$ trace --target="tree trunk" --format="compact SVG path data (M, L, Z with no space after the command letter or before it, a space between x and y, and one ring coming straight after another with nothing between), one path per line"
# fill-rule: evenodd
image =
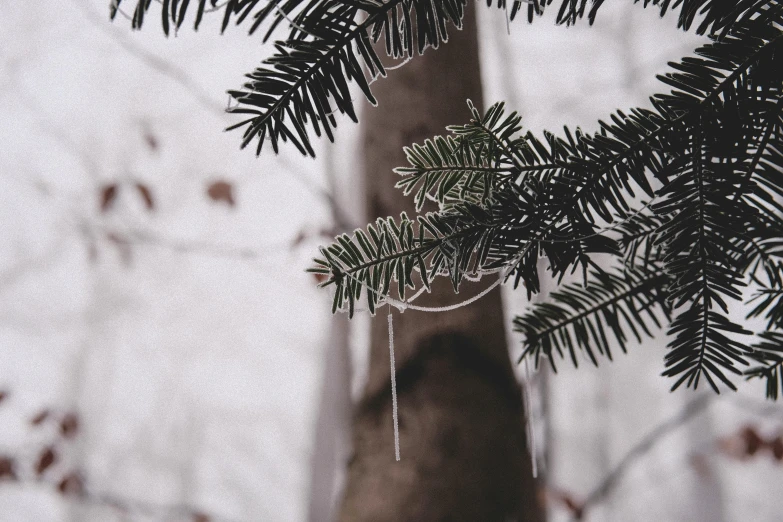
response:
M354 414L353 450L340 517L342 522L427 521L543 521L527 452L521 391L514 377L507 350L500 292L498 288L474 304L451 312L432 314L410 310L403 314L394 313L397 386L399 401L401 461L395 463L386 312L385 308L372 324L370 365L365 395ZM465 100L470 97L478 108L482 104L475 17L470 4L464 30L450 29L449 42L437 50L430 49L374 86L379 105L363 114L364 169L369 217L397 215L403 210L414 216L412 199L393 187L398 178L391 170L406 163L402 147L445 132L445 126L466 121L469 115ZM490 283L464 284L456 297L447 278L437 278L431 294L422 296L416 303L439 307L467 298Z

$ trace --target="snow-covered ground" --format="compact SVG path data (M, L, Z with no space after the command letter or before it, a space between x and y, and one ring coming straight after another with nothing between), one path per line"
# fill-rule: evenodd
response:
M198 33L184 27L177 37L165 39L153 14L142 32L132 33L125 19L108 24L108 0L0 1L0 394L0 472L0 521L197 520L200 512L214 520L287 522L306 520L309 473L330 303L305 270L332 218L320 191L328 186L321 161L305 160L289 149L279 157L239 150L239 133L222 131L233 119L224 113L226 94L271 50L240 27L218 36L219 16L208 17ZM596 27L556 28L547 20L511 23L509 37L502 11L480 8L482 51L487 103L505 98L533 131L579 125L589 131L612 110L640 105L658 86L653 76L700 41L676 30L673 16L659 21L654 11L617 1L606 7ZM783 501L779 494L783 466L764 451L746 461L730 457L722 441L752 421L765 438L783 430L783 409L772 409L761 416L763 390L755 385L741 396L714 401L630 464L611 492L588 513L589 520L770 520L783 519ZM553 520L568 520L563 497L582 501L641 439L696 397L690 392L669 393L662 371L663 343L647 343L597 370L588 366L549 377L549 422L534 414L541 464L544 439L551 441L547 456ZM356 127L344 118L336 163L340 186L347 186ZM85 495L79 502L57 490L68 476L81 478ZM354 355L358 390L364 358L360 331ZM507 293L510 313L525 307L522 293ZM13 458L17 481L3 474L3 458ZM69 430L61 421L73 411L79 424ZM41 457L50 446L55 459L43 467ZM38 424L30 422L45 409L50 414Z

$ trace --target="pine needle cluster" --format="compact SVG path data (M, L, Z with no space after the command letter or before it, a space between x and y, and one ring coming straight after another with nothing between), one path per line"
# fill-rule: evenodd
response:
M482 114L469 104L470 122L449 127L446 134L406 148L409 165L399 168L399 188L414 198L419 211L428 200L438 203L438 211L378 220L322 249L313 271L327 276L322 285L334 288L333 308L353 310L362 298L372 313L391 293L403 300L406 291L429 286L434 277L448 276L456 292L465 278L498 270L530 294L540 292L542 275L559 281L578 270L583 283L569 282L513 321L525 340L523 357L557 366L559 360L611 360L613 346L625 351L630 339L640 342L666 327L669 341L662 374L673 379L672 388L698 386L704 379L717 393L723 387L737 389L732 377L765 378L770 399L783 393L783 32L783 6L779 0L643 0L643 6L677 12L678 27L707 35L711 42L671 66L660 78L669 92L653 95L650 108L610 114L593 135L565 127L560 137L548 131L537 136L522 129L520 116L498 103ZM281 142L290 142L303 154L314 155L311 140L323 134L332 140L339 113L357 120L350 82L374 104L370 83L387 73L373 43L383 39L387 55L405 60L448 39L447 30L460 29L468 0L244 0L210 1L162 0L163 31L179 28L192 10L197 28L205 11L223 9L223 28L249 20L251 33L264 25L267 39L280 27L288 36L275 44L277 52L249 75L244 87L229 92L236 103L229 110L244 117L232 127L244 130L242 147L254 143L258 154L267 143L277 152ZM574 24L586 16L592 24L604 0L560 0L557 23ZM511 19L525 10L530 22L555 3L551 0L512 0ZM766 318L765 332L748 332L737 312L746 306L747 316ZM152 0L136 0L131 23L140 28ZM113 17L124 3L114 0ZM498 0L496 7L507 9L506 0Z

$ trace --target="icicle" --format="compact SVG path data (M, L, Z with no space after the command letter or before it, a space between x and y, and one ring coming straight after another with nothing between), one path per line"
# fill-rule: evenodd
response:
M498 279L482 291L469 299L449 306L437 307L430 307L418 306L410 303L426 291L424 287L420 289L406 301L397 300L388 295L384 295L368 286L366 282L357 278L342 266L343 274L365 288L370 292L376 293L381 298L377 307L385 305L389 307L388 320L389 349L390 353L390 368L392 395L392 408L394 429L395 451L396 461L400 461L398 408L397 401L393 325L393 320L390 308L395 307L402 313L407 309L425 312L445 312L466 306L480 299L502 283L509 275L515 263L511 263L508 267L500 269L489 270L484 273L499 273ZM521 259L530 247L529 244L517 259ZM534 477L538 474L534 463ZM480 280L481 273L475 279Z
M396 385L394 347L393 324L393 319L390 309L388 316L389 347L390 355L390 368L391 378L392 400L392 406L394 430L395 456L396 461L400 461L399 430Z
M524 396L525 418L527 433L528 447L531 459L532 473L533 477L537 479L537 463L536 448L534 431L532 424L531 398L530 397L532 390L528 358L525 358L525 371L526 373L523 390Z

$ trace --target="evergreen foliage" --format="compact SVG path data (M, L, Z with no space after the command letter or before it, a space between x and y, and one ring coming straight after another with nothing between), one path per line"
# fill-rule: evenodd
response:
M540 291L539 258L545 257L552 277L561 282L565 275L580 269L585 282L567 284L513 322L524 337L524 356L552 364L567 356L576 366L581 356L598 365L597 354L611 359L613 341L624 351L630 334L639 342L652 334L648 325L668 325L669 344L663 374L674 379L672 387L696 387L703 378L717 393L723 385L736 390L731 374L765 379L770 399L783 392L783 91L783 6L779 0L644 0L663 14L679 9L678 26L708 35L712 42L670 66L672 71L659 78L671 91L651 97L652 108L612 113L594 135L565 128L562 139L547 131L538 136L522 131L520 116L497 103L482 115L469 103L470 122L448 128L449 133L406 148L409 166L399 167L399 188L414 197L418 211L431 199L439 209L419 216L382 219L351 235L343 235L325 249L312 270L328 277L322 285L334 287L334 310L346 307L352 315L362 292L371 312L391 294L404 300L406 290L429 285L434 277L449 276L456 292L465 277L500 270L530 294ZM276 152L281 141L290 141L304 154L314 155L310 135L333 137L337 112L356 118L349 82L355 82L368 100L375 102L369 85L386 71L372 44L383 38L387 55L403 60L447 40L447 26L460 27L467 0L226 0L223 27L252 18L251 33L268 20L267 39L280 25L288 30L287 39L276 43L277 54L255 69L242 89L229 92L237 104L228 110L247 116L231 128L244 128L243 147L255 141L259 153L268 140ZM557 23L571 24L586 16L592 24L603 0L561 0ZM765 317L769 323L756 342L729 309L731 303L753 306L747 317ZM188 0L162 0L163 30L181 27L190 5ZM530 22L552 4L553 0L513 1L511 19L525 6ZM206 10L219 8L216 0L194 2L196 28ZM137 0L132 20L140 28L151 0ZM113 17L122 2L114 2Z

